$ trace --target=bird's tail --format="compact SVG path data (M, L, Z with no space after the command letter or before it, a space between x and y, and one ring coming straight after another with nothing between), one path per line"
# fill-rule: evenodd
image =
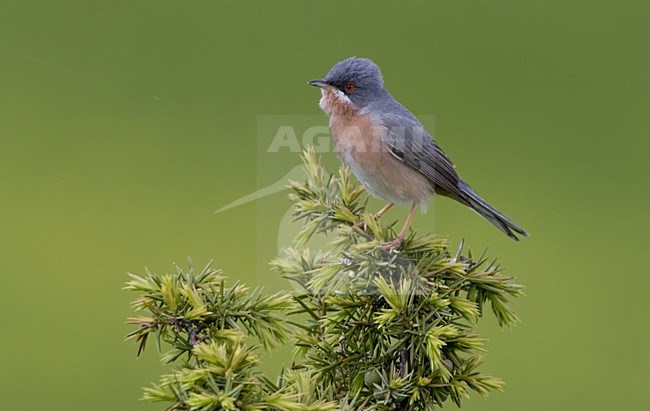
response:
M529 236L526 231L504 215L491 206L465 183L461 181L460 183L460 187L464 195L465 195L463 200L475 211L502 231L511 238L518 241L519 239L516 234L524 236Z

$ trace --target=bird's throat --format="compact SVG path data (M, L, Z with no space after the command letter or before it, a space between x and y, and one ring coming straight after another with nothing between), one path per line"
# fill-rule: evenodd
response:
M342 91L333 89L322 89L322 96L319 105L323 111L330 115L353 116L357 114L359 110L346 95Z

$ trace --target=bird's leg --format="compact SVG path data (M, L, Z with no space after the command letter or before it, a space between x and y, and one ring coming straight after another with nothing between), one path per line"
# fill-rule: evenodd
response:
M403 240L409 229L414 215L417 208L418 203L414 202L410 211L407 217L404 225L402 229L394 241L383 243L379 246L392 251L400 246Z
M388 203L380 210L376 213L375 218L375 219L379 219L396 204L392 203ZM367 231L367 227L365 222L364 221L360 221L355 224L356 227L359 227L363 229L363 231Z
M393 203L389 203L376 213L375 217L377 220L379 219L396 204Z

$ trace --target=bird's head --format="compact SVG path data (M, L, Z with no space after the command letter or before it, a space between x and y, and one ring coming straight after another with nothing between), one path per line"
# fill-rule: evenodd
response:
M336 64L323 79L308 81L309 85L321 88L323 96L321 100L321 108L328 113L338 112L342 110L360 110L381 97L385 94L382 75L377 65L369 59L351 57Z

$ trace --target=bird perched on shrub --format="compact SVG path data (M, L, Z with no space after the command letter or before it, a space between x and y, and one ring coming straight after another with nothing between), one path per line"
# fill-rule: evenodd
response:
M517 235L527 236L526 231L490 205L459 177L451 161L426 131L414 115L391 96L384 86L381 72L375 63L367 59L352 57L336 64L323 79L308 81L310 85L320 87L322 94L319 106L330 116L329 125L336 153L343 163L350 168L371 195L384 199L388 204L376 214L378 219L395 204L404 203L411 204L411 209L403 227L395 240L385 244L385 248L394 249L400 246L408 230L418 205L425 206L431 195L435 193L451 198L471 208L513 239L518 240Z

